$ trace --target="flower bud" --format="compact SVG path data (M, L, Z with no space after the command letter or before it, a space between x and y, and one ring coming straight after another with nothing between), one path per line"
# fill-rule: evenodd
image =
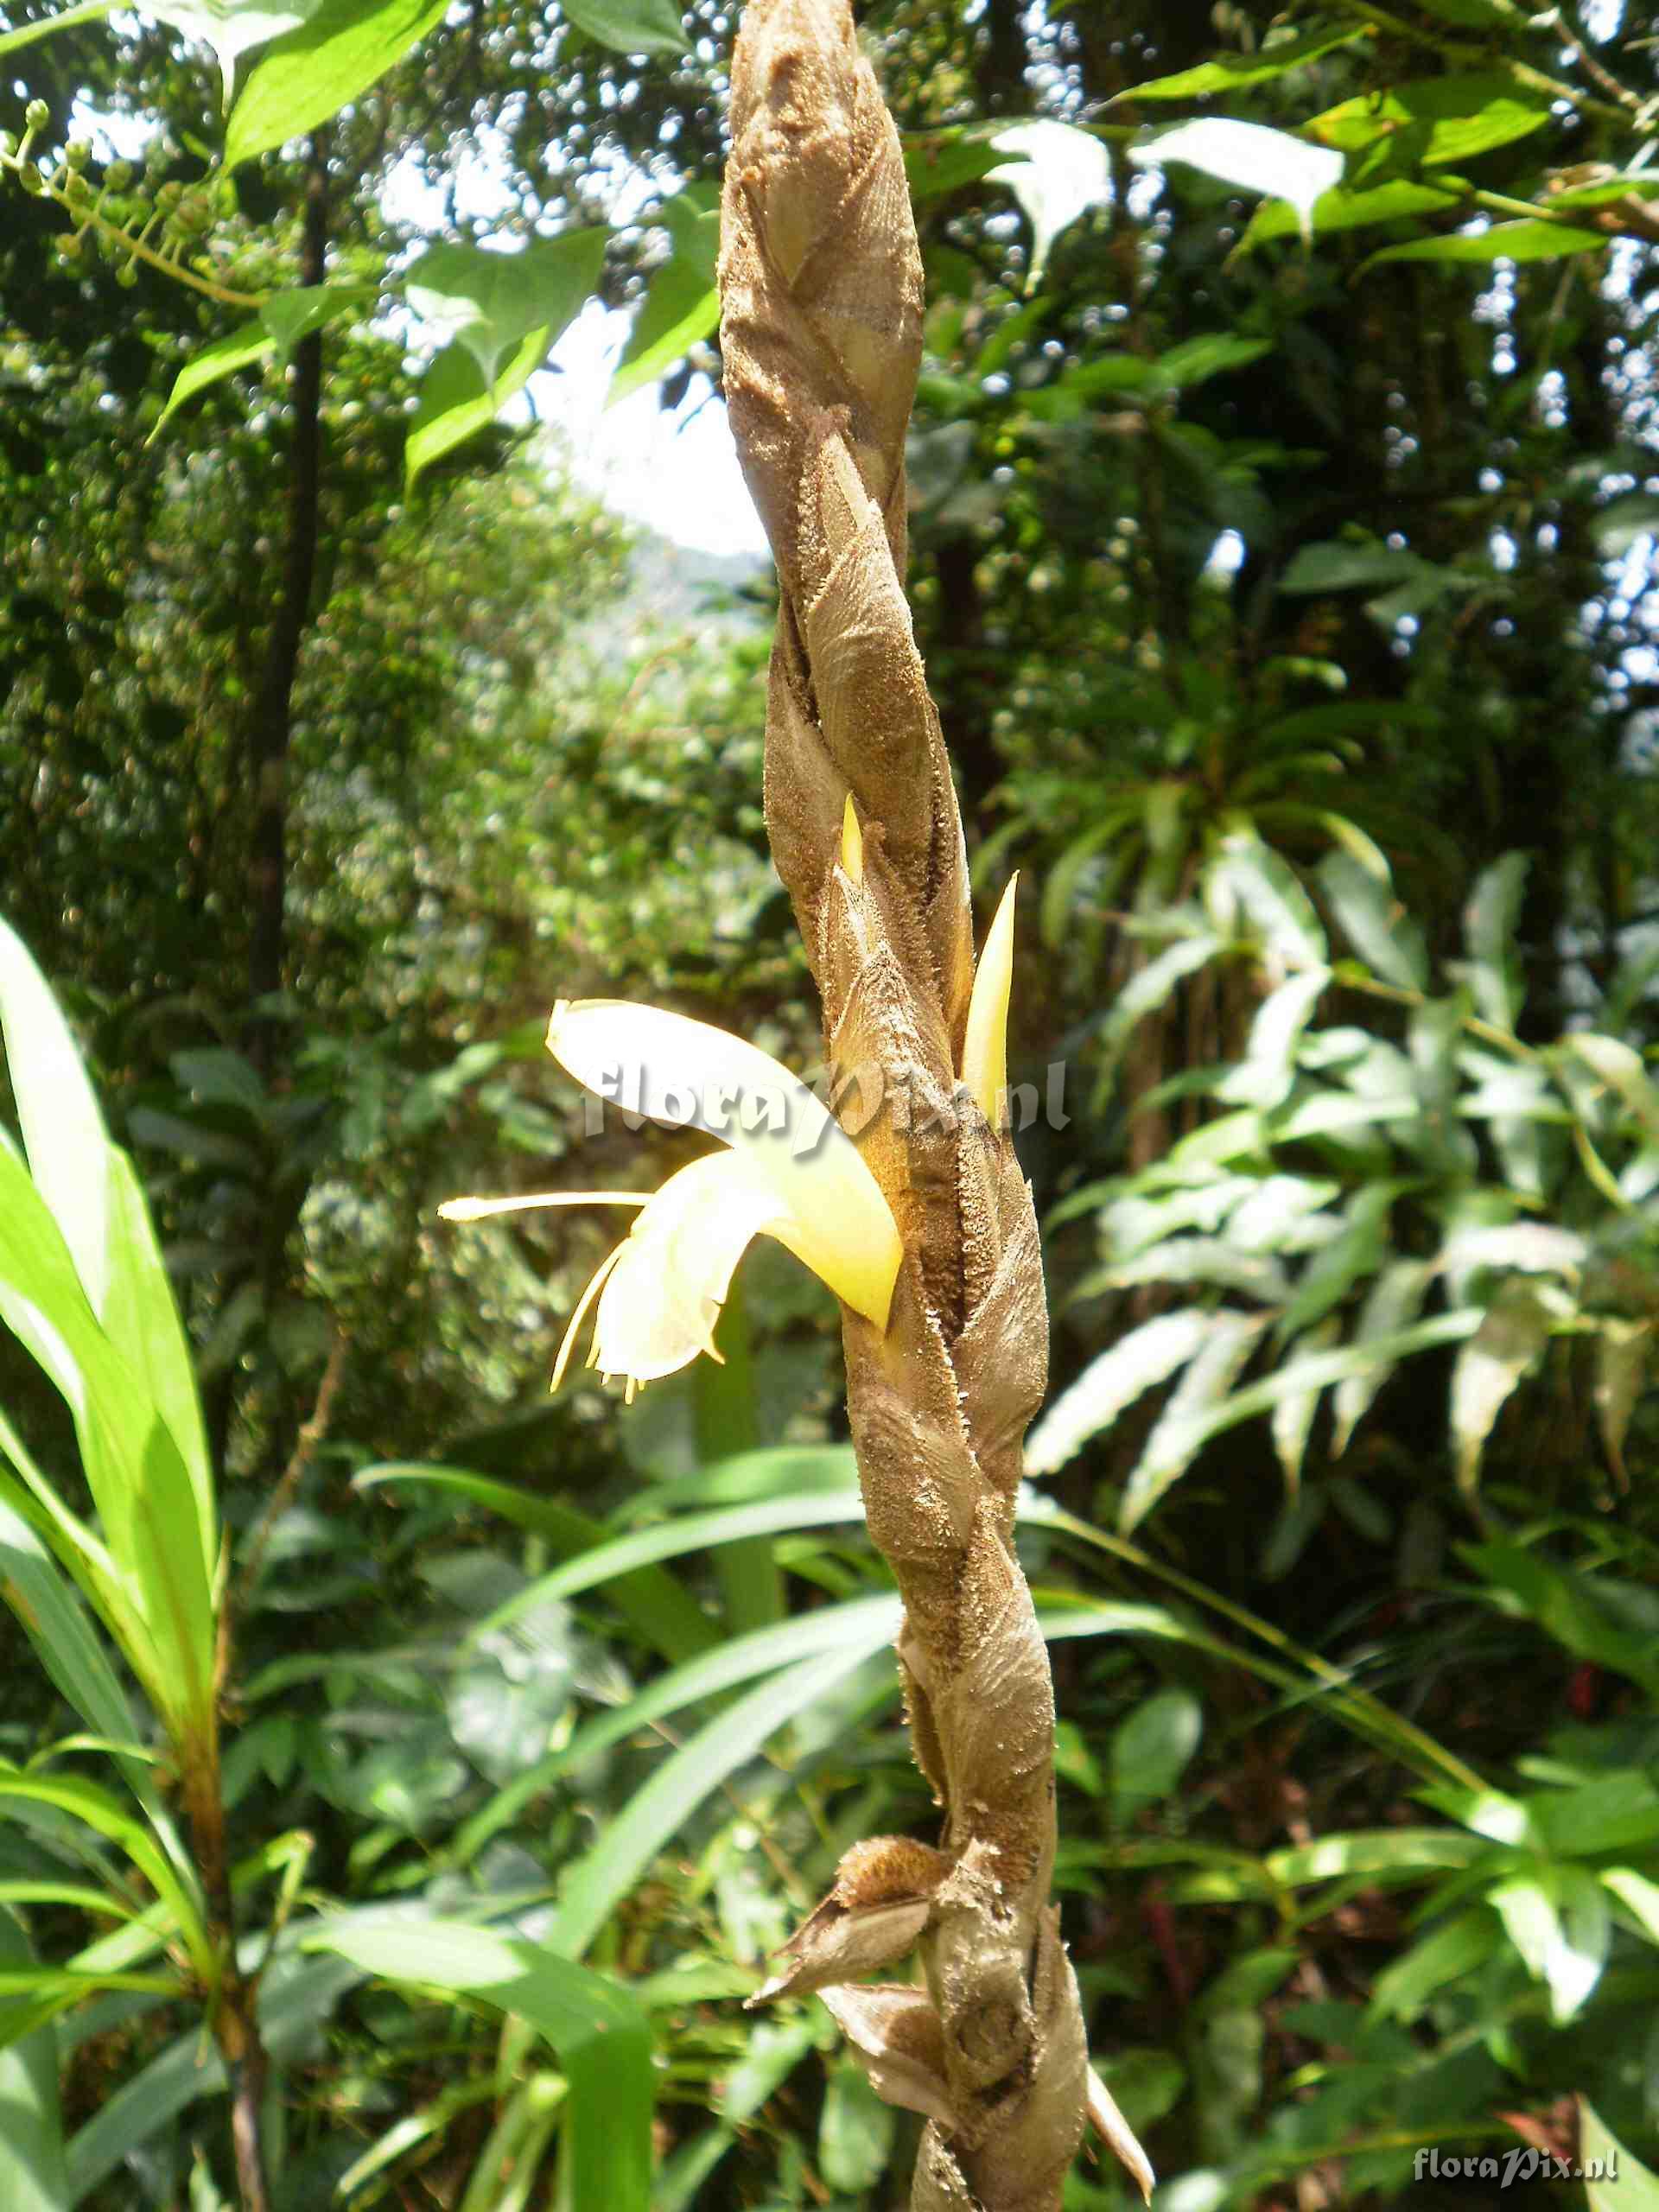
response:
M73 174L85 171L90 162L92 152L91 143L83 139L76 139L69 142L65 148L64 159L67 166Z
M115 280L120 287L129 289L136 288L138 282L138 271L136 261L130 259L115 270Z
M25 124L29 132L38 132L45 130L49 121L49 111L47 103L42 99L35 98L29 100L25 110Z
M124 193L130 188L134 181L135 171L132 162L127 160L118 160L109 164L105 172L105 182L107 188L112 192Z

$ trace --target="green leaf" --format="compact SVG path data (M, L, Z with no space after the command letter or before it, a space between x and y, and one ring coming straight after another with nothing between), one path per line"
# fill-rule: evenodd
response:
M678 57L688 52L690 45L680 11L670 0L560 0L563 13L572 23L601 43L628 54L658 54Z
M1027 158L1016 146L1007 148L998 143L1007 125L992 119L922 133L906 134L903 140L904 162L912 199L918 201L957 190L1014 160Z
M660 376L683 359L692 346L709 337L717 327L720 309L715 279L719 238L719 199L713 185L692 185L667 200L654 219L671 233L670 256L651 274L645 296L606 397L607 408Z
M1338 926L1373 974L1401 988L1422 991L1428 982L1427 956L1419 927L1395 896L1391 884L1379 880L1348 852L1328 854L1319 866L1318 879Z
M1516 933L1529 858L1524 852L1510 852L1486 868L1478 880L1464 910L1465 938L1469 957L1468 979L1478 1013L1485 1020L1506 1031L1512 1031L1525 995Z
M1545 1866L1532 1873L1518 1874L1494 1886L1488 1896L1532 1977L1545 1983L1549 1993L1551 2018L1562 2025L1580 2012L1600 1977L1609 1943L1610 1917L1605 1892L1592 1877L1575 1868Z
M1424 1870L1464 1868L1485 1854L1489 1847L1483 1840L1448 1829L1427 1827L1355 1832L1324 1837L1314 1842L1270 1853L1262 1863L1274 1881L1292 1889L1321 1882L1391 1874L1412 1879Z
M1217 376L1247 367L1273 351L1273 340L1246 339L1225 332L1202 335L1179 343L1160 355L1154 365L1157 380L1174 391L1192 390Z
M1586 2097L1578 2098L1580 2119L1579 2145L1580 2165L1584 2174L1587 2212L1659 2212L1659 2176L1642 2163L1614 2136Z
M462 336L441 352L420 380L420 397L404 452L404 491L412 491L429 466L490 424L543 364L550 348L598 283L607 232L571 229L559 238L545 238L520 254L480 254L476 248L434 248L415 267L423 270L436 254L478 254L478 258L509 264L507 274L486 274L491 291L487 309L461 299ZM519 328L523 316L535 308L546 317L510 343L505 363L488 381L480 363L493 357L496 335ZM430 294L443 294L440 285L429 285ZM512 264L527 264L517 273Z
M1322 236L1415 215L1446 213L1464 204L1459 194L1443 188L1397 179L1376 187L1356 190L1337 187L1319 195L1311 211L1313 233ZM1297 211L1281 202L1270 202L1258 208L1234 253L1241 256L1272 240L1300 233Z
M79 3L67 8L56 14L13 29L0 35L0 57L63 29L105 17L121 4L121 0L79 0Z
M504 359L536 332L544 333L543 354L577 314L597 284L607 232L594 226L531 241L518 251L493 251L472 245L439 244L429 247L406 273L403 287L410 307L437 335L460 342L478 365L480 391L496 382Z
M1377 251L1362 266L1366 270L1389 262L1414 261L1489 264L1503 260L1519 264L1556 259L1607 249L1611 242L1605 233L1541 219L1517 220L1470 232L1406 241Z
M414 48L444 16L448 0L324 0L313 16L277 41L252 68L228 119L224 158L227 169L272 149L316 128L366 90Z
M330 285L289 289L271 296L255 316L226 332L194 353L181 367L147 442L152 442L175 412L203 391L242 369L275 355L286 360L302 338L340 316L365 311L378 296L372 286Z
M887 1624L873 1624L865 1637L808 1659L772 1678L717 1716L659 1765L618 1817L603 1830L596 1845L568 1871L563 1885L552 1939L560 1949L580 1955L651 1861L709 1793L762 1747L771 1736L827 1693L888 1641Z
M1649 1144L1659 1143L1659 1090L1646 1075L1641 1056L1624 1041L1591 1032L1574 1032L1565 1040L1566 1047L1584 1062L1624 1104Z
M1163 1005L1183 979L1207 964L1221 949L1221 939L1210 934L1178 938L1137 970L1116 997L1100 1033L1101 1045L1112 1055L1122 1047L1138 1022Z
M1389 1262L1376 1276L1360 1308L1350 1342L1354 1351L1363 1351L1406 1331L1420 1312L1435 1271L1433 1262L1401 1259ZM1370 1364L1345 1376L1338 1386L1333 1400L1332 1457L1339 1457L1345 1451L1357 1425L1373 1402L1391 1372L1391 1363Z
M1574 1656L1629 1677L1653 1695L1659 1695L1659 1656L1650 1638L1624 1630L1602 1604L1594 1577L1560 1567L1518 1544L1496 1542L1466 1548L1465 1554L1485 1580L1509 1594L1534 1621Z
M134 1723L125 1694L72 1586L67 1582L27 1521L0 1495L0 1593L16 1617L52 1682L92 1730L113 1741L131 1740Z
M1287 202L1294 211L1301 234L1309 237L1313 207L1342 179L1343 163L1341 155L1264 126L1217 117L1177 125L1148 143L1130 148L1127 157L1133 166L1149 167L1183 162L1223 182Z
M1171 75L1133 86L1108 103L1187 100L1219 93L1230 93L1269 80L1311 63L1332 50L1369 35L1366 25L1328 25L1296 37L1271 37L1256 53L1225 55Z
M1328 945L1316 912L1299 879L1281 855L1249 831L1234 831L1224 839L1204 880L1206 903L1224 925L1234 908L1260 933L1265 957L1282 967L1325 969L1328 959Z
M380 1924L366 1913L335 1924L327 1922L308 1939L311 1947L334 1949L371 1974L388 1980L433 1986L482 1999L504 2014L530 2021L556 2053L569 2087L565 2168L572 2203L616 2208L616 2212L649 2212L653 2073L649 2018L626 1989L543 1947L458 1921L390 1913Z
M122 1849L170 1913L198 1973L209 1979L213 1970L212 1955L196 1897L171 1864L146 1826L107 1791L83 1777L63 1775L48 1778L0 1767L0 1802L10 1806L41 1806L79 1820Z
M830 2069L819 2125L817 2164L820 2176L829 2188L849 2196L861 2196L880 2181L891 2153L896 2129L896 2110L879 2097L862 2069L850 2055L843 2055Z
M1107 1427L1147 1390L1165 1382L1198 1352L1210 1333L1210 1315L1195 1308L1160 1315L1139 1325L1096 1357L1042 1416L1031 1433L1025 1453L1026 1470L1033 1478L1051 1474L1067 1465L1090 1437Z
M1270 1109L1284 1103L1294 1080L1296 1048L1332 979L1332 970L1319 963L1291 975L1268 995L1253 1019L1243 1059L1229 1071L1215 1094L1225 1103Z
M1385 137L1395 157L1427 166L1465 162L1540 130L1550 118L1549 94L1517 86L1510 78L1499 73L1451 73L1357 95L1313 118L1305 128L1325 147L1349 153L1363 151Z
M1120 1507L1119 1527L1128 1535L1168 1488L1185 1472L1207 1438L1206 1419L1226 1395L1255 1346L1268 1318L1264 1315L1244 1315L1225 1309L1207 1316L1205 1338L1160 1417L1126 1485Z
M1145 1808L1173 1795L1203 1735L1203 1713L1200 1702L1189 1690L1171 1688L1156 1692L1115 1730L1109 1751L1115 1815L1122 1824L1128 1824Z
M1484 1905L1474 1906L1449 1922L1443 1922L1375 1977L1370 2008L1373 2018L1412 2018L1436 1990L1482 1966L1498 1947L1501 1924L1496 1914Z
M1033 242L1026 287L1028 294L1039 286L1054 238L1093 207L1109 203L1112 192L1110 156L1105 144L1085 129L1041 118L1007 124L998 130L991 142L1002 156L1014 156L1011 163L986 171L988 180L1007 185L1032 225Z
M56 2036L48 2024L0 2052L0 2201L9 2212L66 2212L71 2202L58 2086L59 2064ZM10 1910L0 1905L0 1971L17 1971L33 1966L32 1954L22 1927Z

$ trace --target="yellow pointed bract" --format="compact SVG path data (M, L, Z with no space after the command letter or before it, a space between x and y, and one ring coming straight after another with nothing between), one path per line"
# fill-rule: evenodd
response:
M863 847L862 834L851 791L847 794L843 813L842 840L842 866L844 872L855 884L861 884L863 876Z
M700 1128L730 1148L683 1167L647 1199L631 1192L550 1193L521 1199L456 1199L440 1210L448 1218L466 1220L545 1205L619 1204L641 1207L629 1238L609 1255L577 1305L554 1370L557 1387L587 1310L598 1300L591 1364L633 1385L671 1373L702 1352L715 1353L714 1331L736 1265L755 1234L766 1232L793 1251L848 1305L885 1328L903 1249L892 1213L871 1172L822 1101L785 1068L756 1046L683 1016L621 1001L588 1001L556 1005L546 1042L560 1065L597 1094L667 1126Z
M992 1127L1001 1129L1007 1108L1007 1026L1011 988L1015 899L1018 879L1017 872L1009 880L991 926L976 970L963 1042L962 1079Z

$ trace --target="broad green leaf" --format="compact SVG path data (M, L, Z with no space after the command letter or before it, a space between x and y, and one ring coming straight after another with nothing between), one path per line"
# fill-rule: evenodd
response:
M1041 1417L1028 1437L1024 1460L1027 1473L1034 1478L1054 1473L1068 1464L1090 1437L1109 1426L1147 1390L1165 1382L1197 1353L1210 1332L1210 1316L1198 1309L1189 1309L1157 1316L1137 1327L1096 1358Z
M437 334L461 344L478 365L480 390L498 379L503 360L537 330L546 333L543 350L553 343L591 295L598 280L607 233L596 226L533 240L518 251L492 251L477 245L442 243L429 246L403 279L409 307Z
M1007 125L992 119L922 133L906 134L903 139L904 161L912 200L919 201L958 189L1014 160L1027 158L1016 149L998 143Z
M1605 1893L1592 1877L1576 1868L1541 1867L1535 1873L1516 1875L1489 1891L1490 1901L1501 1916L1507 1934L1534 1978L1545 1983L1549 1993L1551 2018L1559 2025L1576 2016L1593 1990L1605 1961L1611 1919Z
M1147 1807L1173 1794L1199 1744L1203 1731L1203 1711L1199 1700L1188 1690L1171 1688L1155 1693L1115 1729L1109 1756L1115 1815L1126 1825Z
M624 1986L594 1974L550 1949L465 1923L397 1914L377 1925L371 1915L353 1916L337 1925L327 1922L308 1939L312 1947L335 1949L356 1966L384 1980L434 1986L482 1999L505 2014L531 2022L553 2048L567 2081L565 2170L573 2204L615 2208L615 2212L649 2212L653 2075L650 2019Z
M1653 1695L1659 1695L1659 1656L1650 1638L1624 1630L1602 1605L1594 1576L1557 1567L1534 1551L1515 1543L1494 1542L1466 1548L1465 1555L1486 1580L1507 1594L1548 1634L1576 1656L1629 1677Z
M1378 541L1330 540L1300 547L1279 580L1278 589L1291 594L1323 594L1348 589L1385 590L1409 587L1443 591L1461 579L1458 571L1427 560L1407 548L1392 548Z
M1133 165L1162 167L1172 162L1185 163L1224 183L1287 202L1294 211L1302 236L1309 237L1313 207L1340 181L1344 167L1340 154L1265 126L1218 118L1208 118L1175 126L1148 143L1130 148L1127 157Z
M415 47L443 19L448 0L325 0L314 15L277 41L253 67L230 114L223 161L229 169L315 129L366 90Z
M1287 1390L1273 1408L1270 1425L1274 1445L1288 1491L1294 1491L1299 1485L1307 1443L1324 1387L1315 1381L1299 1389L1294 1387L1301 1363L1328 1350L1338 1340L1340 1325L1336 1316L1329 1316L1307 1332L1299 1350L1287 1359L1282 1370Z
M1164 949L1135 972L1118 994L1100 1033L1102 1045L1111 1052L1121 1048L1140 1020L1163 1005L1181 981L1209 963L1221 949L1221 939L1205 934L1180 938Z
M690 47L679 9L670 0L561 0L562 10L572 23L601 43L626 54L654 54L683 56Z
M130 1740L134 1730L126 1696L90 1624L81 1602L26 1520L0 1495L0 1594L14 1612L53 1683L90 1728L113 1741ZM130 1761L123 1763L130 1781L148 1793L147 1779Z
M1578 2100L1580 2120L1579 2142L1580 2161L1584 2176L1587 2212L1659 2212L1659 2175L1643 2164L1612 2134L1587 2099L1580 2094Z
M1265 956L1284 969L1325 968L1329 957L1325 933L1308 895L1289 865L1268 846L1248 832L1237 831L1225 836L1205 878L1205 896L1211 912L1220 918L1236 909L1260 934Z
M200 1499L179 1450L135 1373L97 1323L58 1229L14 1153L0 1146L0 1316L49 1377L71 1409L86 1474L111 1554L138 1598L153 1647L127 1653L156 1706L186 1739L203 1725L211 1696L215 1630L210 1585L216 1563L204 1553Z
M1390 1178L1361 1187L1344 1211L1342 1230L1314 1256L1281 1320L1281 1332L1287 1339L1323 1319L1357 1282L1376 1273L1389 1250L1392 1206L1408 1185L1402 1179Z
M1291 1889L1325 1881L1394 1874L1409 1879L1426 1869L1459 1869L1484 1856L1488 1847L1482 1840L1444 1828L1424 1827L1352 1832L1327 1836L1310 1844L1272 1852L1262 1862L1274 1880Z
M1126 1484L1120 1508L1119 1526L1124 1535L1130 1533L1166 1490L1186 1471L1207 1438L1206 1419L1226 1395L1255 1349L1269 1317L1223 1310L1207 1316L1204 1339L1158 1420Z
M1395 1338L1408 1327L1421 1310L1434 1273L1433 1262L1401 1259L1389 1262L1376 1276L1360 1308L1350 1342L1352 1349L1362 1352L1382 1340ZM1344 1452L1356 1428L1389 1377L1389 1364L1373 1364L1350 1374L1340 1382L1333 1396L1332 1457L1338 1458Z
M1536 1791L1525 1800L1529 1821L1546 1852L1558 1858L1573 1858L1647 1846L1659 1839L1659 1789L1640 1767L1626 1767L1574 1787Z
M70 2199L59 2093L59 2063L55 2033L48 2024L0 2052L0 2201L9 2212L67 2212ZM21 1926L10 1910L0 1905L0 1972L26 1970L34 1964L29 1945Z
M1621 1903L1650 1942L1659 1946L1659 1885L1630 1867L1602 1869L1599 1878L1607 1891Z
M175 412L191 398L236 372L274 355L285 359L304 336L340 315L365 311L377 296L373 287L352 285L296 288L271 296L256 315L226 331L194 354L181 367L147 442L152 442Z
M671 243L668 257L652 271L620 362L609 386L606 404L608 407L655 379L683 359L691 346L710 336L719 322L719 301L715 281L719 238L719 202L714 186L693 184L667 200L654 219L669 232Z
M1185 100L1239 91L1306 66L1335 48L1368 35L1365 25L1326 26L1295 37L1270 37L1255 53L1225 55L1168 76L1135 85L1107 103Z
M1325 855L1318 870L1319 881L1339 927L1373 974L1402 989L1426 989L1429 976L1427 954L1419 926L1395 895L1391 883L1379 880L1347 852L1334 852Z
M1625 1041L1589 1032L1574 1032L1565 1041L1567 1048L1585 1062L1602 1082L1621 1100L1649 1143L1659 1143L1659 1089L1646 1075L1641 1056Z
M1457 1454L1457 1479L1460 1489L1471 1495L1477 1486L1484 1450L1499 1412L1541 1354L1549 1339L1551 1319L1548 1309L1526 1284L1506 1284L1488 1311L1477 1334L1460 1349L1452 1373L1450 1396L1450 1424Z
M1408 240L1377 251L1363 265L1368 269L1388 262L1416 261L1487 264L1503 260L1518 264L1556 259L1607 249L1611 242L1605 233L1541 219L1523 219L1451 235Z
M1529 861L1527 854L1511 851L1489 867L1477 880L1464 912L1465 940L1469 957L1468 980L1478 1012L1484 1020L1504 1031L1512 1031L1525 995L1516 935Z
M1370 2011L1374 2018L1411 2019L1434 1992L1483 1965L1498 1947L1502 1925L1496 1914L1483 1904L1440 1924L1375 1976Z
M543 364L554 340L550 327L542 325L524 338L492 385L486 385L473 354L459 341L448 346L429 365L423 378L418 403L407 437L405 454L405 490L411 493L426 468L490 424Z
M1294 1084L1296 1048L1332 977L1329 968L1319 963L1292 975L1270 992L1254 1016L1243 1060L1229 1071L1215 1094L1228 1103L1271 1109L1283 1103Z
M1156 381L1176 391L1193 389L1217 376L1249 366L1274 350L1272 340L1247 339L1225 333L1208 334L1181 342L1159 356L1154 365Z
M1009 124L998 130L991 143L1010 163L987 171L988 181L1006 184L1027 215L1033 236L1027 279L1027 293L1039 285L1055 238L1091 207L1109 203L1112 192L1110 156L1105 144L1085 129L1041 118Z
M1386 138L1395 158L1411 157L1422 167L1465 162L1541 129L1550 118L1549 94L1517 86L1510 78L1496 73L1448 73L1356 96L1313 118L1305 127L1323 146L1348 153L1361 151Z
M890 1639L885 1622L861 1640L806 1660L761 1684L710 1722L663 1762L588 1853L567 1871L551 1938L560 1950L580 1955L652 1859L713 1789L760 1749L770 1737L827 1693Z
M1447 188L1397 179L1374 188L1354 190L1336 187L1319 196L1312 210L1313 233L1321 236L1416 215L1446 213L1463 204L1459 195ZM1296 210L1275 200L1258 208L1235 252L1241 256L1273 239L1299 235L1301 227Z

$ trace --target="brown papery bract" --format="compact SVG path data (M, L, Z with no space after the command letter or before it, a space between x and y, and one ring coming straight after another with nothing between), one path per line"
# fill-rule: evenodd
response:
M843 0L751 0L736 43L720 270L726 386L737 448L779 563L781 602L769 683L765 795L770 836L822 996L826 1049L838 1068L878 1072L885 1109L855 1134L904 1236L905 1255L887 1331L843 1309L850 1417L869 1529L897 1573L906 1611L899 1648L916 1756L943 1808L937 1847L887 1838L855 1846L763 1996L821 1990L880 2094L929 2115L912 2190L912 2212L1056 2212L1092 2096L1077 1986L1047 1900L1055 1845L1052 1679L1012 1535L1023 1434L1046 1387L1046 1316L1033 1202L1010 1145L959 1085L974 962L964 849L950 768L905 600L905 436L920 354L921 271L899 144ZM848 1981L917 1949L925 1989ZM856 847L842 845L850 794Z

